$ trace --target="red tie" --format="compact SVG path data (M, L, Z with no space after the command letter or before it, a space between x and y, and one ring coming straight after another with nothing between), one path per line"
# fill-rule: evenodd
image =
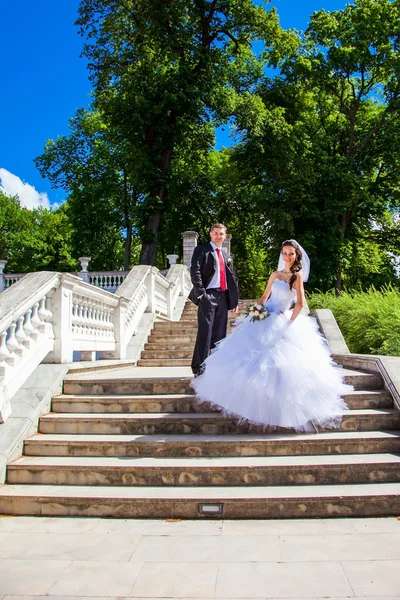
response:
M225 266L224 261L219 248L216 248L216 250L218 258L220 270L220 287L222 291L226 291L227 287L226 280Z

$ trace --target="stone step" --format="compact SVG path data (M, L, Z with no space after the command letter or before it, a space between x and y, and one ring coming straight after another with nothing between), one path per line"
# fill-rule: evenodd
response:
M196 334L190 335L164 334L166 333L160 334L153 334L148 338L149 343L163 343L168 345L173 344L180 344L182 347L182 344L194 344L196 340Z
M191 359L161 359L158 358L154 359L140 359L137 364L141 367L190 367L191 363ZM366 389L380 389L382 386L382 380L380 374L365 374L365 379L359 378L353 384L353 380L348 380L349 384L356 386L356 389L363 389L366 385Z
M170 321L160 321L154 323L153 332L161 332L170 330L176 332L182 332L187 330L191 332L196 329L196 325L194 321L190 320L191 321L184 321L179 321L174 322Z
M147 349L142 352L140 360L155 359L184 359L192 361L193 350L179 349L173 349L163 350L159 349L155 350L147 350Z
M64 456L153 457L197 457L246 456L250 457L261 456L287 456L339 454L339 455L361 453L367 454L400 452L400 431L385 431L347 432L335 431L322 433L304 434L287 433L283 434L241 434L221 436L203 435L94 435L81 434L79 436L70 434L52 435L36 435L24 442L24 454L28 456Z
M79 378L78 376L67 376L64 381L64 386L63 393L68 394L156 394L189 394L193 392L190 386L191 377L163 377L143 378L127 377L126 379L120 378L113 379L111 373L108 379L103 379L92 377ZM354 386L356 390L379 390L383 388L383 382L381 376L377 374L365 373L347 369L343 369L344 379L345 382Z
M127 458L122 461L118 458L54 457L23 457L10 464L7 471L7 482L12 484L69 485L96 486L101 485L124 486L243 486L326 485L352 483L400 482L400 456L392 454L379 454L363 455L340 455L312 456L189 458Z
M261 519L272 518L367 517L400 514L400 483L395 483L292 486L200 487L189 487L185 488L173 486L155 487L109 486L62 486L6 485L0 487L0 514L7 515L76 516L88 516L122 518L209 518L240 519L244 518Z
M82 395L93 394L100 395L104 394L108 395L117 394L145 395L162 394L193 394L193 389L190 387L191 377L159 377L139 378L127 377L126 379L118 378L97 379L95 378L70 378L66 377L64 381L63 392L66 394Z
M139 367L174 367L191 366L191 359L187 358L185 359L139 359L137 363Z
M73 395L59 395L52 398L52 412L57 413L130 413L156 413L161 412L166 413L219 412L205 403L199 404L193 395L177 394L169 394L165 395L128 395L124 396L112 395L91 395L87 396ZM386 390L370 391L356 391L343 397L350 409L385 408L393 408L393 401L391 396Z
M222 435L237 433L262 433L266 428L246 423L238 424L235 418L228 417L215 413L137 413L103 414L71 413L67 414L51 413L41 417L39 425L39 433L68 434L134 434L139 435L158 434L162 435L187 434L199 434ZM368 409L350 411L344 415L338 431L367 431L383 429L400 430L400 412L396 409ZM287 431L287 429L279 428L275 431ZM271 427L265 430L271 431Z
M157 350L165 351L169 351L180 350L189 351L193 353L194 346L195 344L195 340L186 343L180 342L172 343L155 341L151 338L149 338L149 342L145 344L145 351L159 351Z
M124 396L112 395L91 395L87 396L75 395L61 395L53 397L52 404L52 412L57 413L165 413L199 413L210 412L211 409L207 406L197 403L193 394L166 394L164 395L128 395ZM218 412L216 408L212 412Z

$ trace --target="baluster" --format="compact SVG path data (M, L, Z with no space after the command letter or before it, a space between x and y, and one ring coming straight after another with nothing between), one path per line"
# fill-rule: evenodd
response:
M0 334L0 377L3 377L5 375L7 367L8 367L8 361L10 358L10 353L6 345L7 331L6 331Z
M32 308L32 312L31 323L35 329L38 329L42 324L42 322L38 314L39 307L39 303L37 301Z
M7 341L7 346L10 351L17 356L21 356L22 352L22 349L15 335L16 325L17 327L16 323L14 323L10 325L9 329L9 333Z
M7 360L10 356L10 352L8 348L7 347L6 341L7 335L7 331L6 331L0 334L0 362L3 362Z
M98 330L99 323L98 320L98 316L99 312L97 306L93 306L92 311L92 318L94 334L96 334Z
M94 305L93 301L89 300L88 300L88 332L90 336L94 335L95 333L94 309Z
M32 321L31 314L32 316L34 310L30 309L26 312L25 317L25 319L24 330L27 335L29 338L34 336L35 334L35 328L32 323Z
M79 335L83 332L84 314L84 308L81 300L79 297L78 302L78 311L77 328L77 332Z
M51 311L47 309L46 305L46 301L47 299L45 295L39 302L39 309L38 314L40 318L41 318L43 322L49 321L53 315Z
M17 319L17 326L15 334L15 337L21 346L28 338L28 337L24 331L23 324L24 320L24 316L22 316Z

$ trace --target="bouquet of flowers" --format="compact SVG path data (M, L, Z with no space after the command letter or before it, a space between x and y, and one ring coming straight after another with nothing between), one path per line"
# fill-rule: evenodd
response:
M260 321L268 317L270 313L269 312L267 308L263 305L259 304L256 304L251 307L250 307L248 315L249 316L251 321L255 322L256 321Z

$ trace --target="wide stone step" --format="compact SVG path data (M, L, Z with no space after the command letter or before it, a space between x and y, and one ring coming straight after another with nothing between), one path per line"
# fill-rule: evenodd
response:
M182 334L184 335L172 334L167 334L163 333L161 334L157 334L153 333L148 339L150 343L163 343L168 345L173 344L180 344L182 347L182 344L194 344L196 340L196 334L190 335Z
M31 456L70 456L149 457L156 456L173 457L268 456L292 456L325 454L385 453L400 452L400 431L336 432L309 434L241 434L221 436L203 435L77 435L66 434L56 435L36 435L24 442L24 454Z
M122 518L222 518L229 519L250 518L254 519L275 518L299 518L354 517L396 515L400 513L400 483L380 483L376 484L366 484L306 486L198 487L173 487L85 486L59 486L5 485L0 488L0 513L18 515L63 516L88 516Z
M193 321L184 321L180 321L172 322L171 321L161 322L155 322L154 326L152 331L157 332L171 331L178 332L190 331L196 330L196 323Z
M179 349L173 349L163 350L159 349L153 350L146 350L142 351L141 360L150 359L183 359L192 360L193 350Z
M167 394L165 395L128 395L124 396L110 395L87 396L75 395L61 395L53 397L52 404L52 411L56 413L165 413L192 413L196 412L201 413L213 411L218 413L218 410L197 403L193 394Z
M266 428L246 423L238 424L235 418L226 417L218 413L145 413L97 414L73 413L67 414L51 413L40 418L39 429L40 433L97 434L200 434L221 435L252 432L262 433ZM367 431L383 429L400 429L400 411L393 409L386 409L378 410L368 409L350 411L344 415L339 430L344 431ZM284 431L287 429L279 428L276 431Z
M156 358L152 359L140 359L137 363L139 367L174 367L191 366L191 358L181 359L161 359Z
M160 412L165 413L219 412L217 409L211 408L207 403L199 404L193 395L187 394L170 394L166 395L128 395L124 396L112 395L91 395L87 396L75 395L59 395L52 398L52 412L57 413L156 413ZM386 390L374 391L367 392L359 391L343 396L350 409L389 408L393 407L393 400Z
M355 390L354 392L344 395L343 398L350 409L378 409L393 408L393 399L390 393L385 390L371 390L367 391L361 390Z
M390 482L400 482L400 456L393 454L379 454L363 455L339 455L314 456L191 458L127 458L122 461L118 458L52 457L23 457L8 466L7 482L11 484L106 486L232 486L319 485Z
M354 386L356 390L367 389L381 389L383 385L381 376L378 374L370 373L366 373L355 377L346 377L345 379L346 383ZM191 359L164 359L156 358L154 359L140 359L137 366L144 367L190 367L191 363Z
M127 377L126 379L122 378L112 378L111 372L109 378L105 379L95 378L95 376L89 378L67 377L64 381L64 393L69 394L180 394L189 394L193 392L192 388L190 387L191 377L163 377L143 378ZM364 373L346 369L343 369L344 381L354 386L356 390L381 390L383 387L383 382L381 376L377 374ZM174 363L178 362L178 358Z
M63 392L66 394L94 394L99 395L106 394L130 394L134 395L173 394L192 394L194 390L190 387L191 377L185 377L180 378L176 377L128 378L124 379L120 378L111 379L73 378L66 378L64 381Z
M170 343L162 341L160 342L149 337L149 342L145 344L145 351L184 351L193 353L195 343L195 339L190 342L184 342L178 341L174 343Z

